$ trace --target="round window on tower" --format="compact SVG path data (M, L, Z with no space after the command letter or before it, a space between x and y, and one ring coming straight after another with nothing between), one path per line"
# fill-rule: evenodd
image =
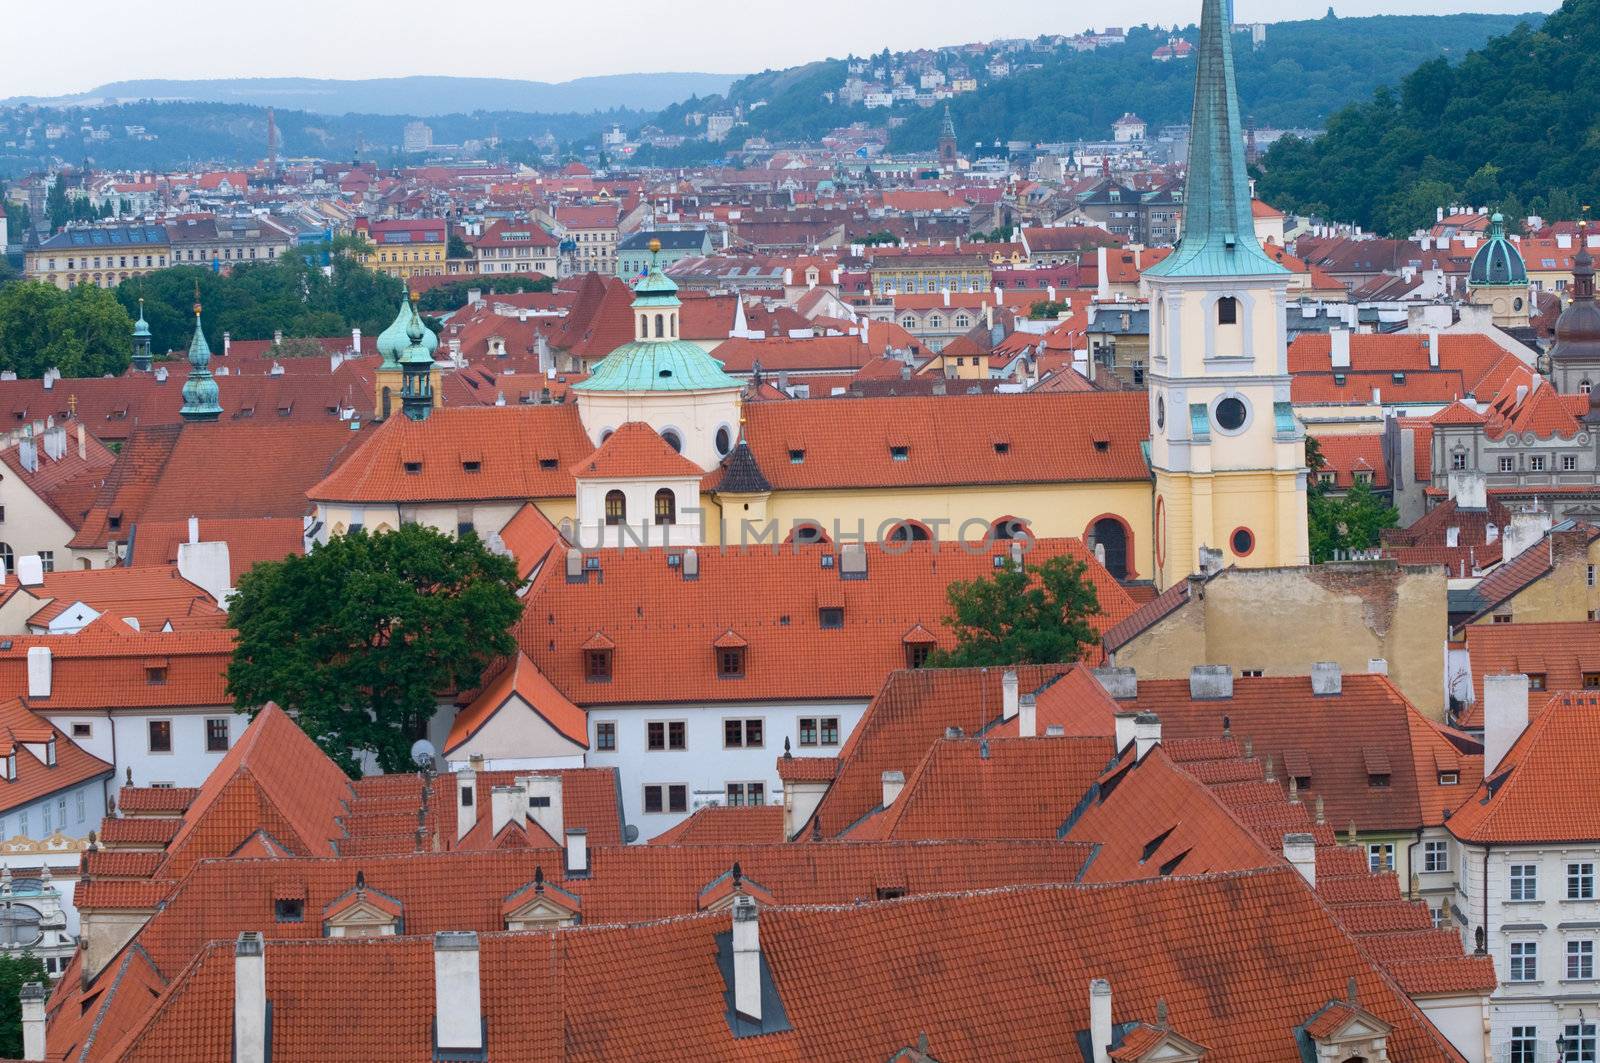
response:
M730 430L726 425L718 428L715 437L715 445L717 452L720 456L726 456L732 450L732 439Z
M1255 538L1253 533L1250 529L1241 526L1233 531L1230 537L1230 545L1233 553L1239 557L1245 557L1252 553L1255 546Z
M1165 429L1166 411L1165 401L1163 396L1158 396L1156 402L1156 423L1158 429Z
M1248 408L1244 400L1230 395L1216 404L1214 414L1217 425L1223 432L1237 432L1243 428L1248 418Z
M681 453L683 448L683 441L677 430L669 429L660 434L663 438L674 451Z
M1513 309L1517 312L1521 312L1524 308L1524 300L1519 297L1514 300Z

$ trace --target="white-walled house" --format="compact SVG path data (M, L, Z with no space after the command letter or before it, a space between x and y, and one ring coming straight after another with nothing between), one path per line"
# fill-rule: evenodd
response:
M1455 842L1458 870L1454 913L1467 948L1483 950L1493 958L1500 983L1490 1003L1491 1057L1497 1063L1592 1061L1600 1057L1600 975L1595 954L1600 948L1600 783L1593 770L1596 749L1600 749L1600 696L1590 692L1554 695L1529 722L1529 684L1526 675L1485 676L1485 782L1447 823Z

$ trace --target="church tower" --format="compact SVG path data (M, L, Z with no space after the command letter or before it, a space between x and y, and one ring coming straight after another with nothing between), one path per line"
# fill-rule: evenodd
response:
M151 371L153 361L151 332L144 316L143 297L139 301L139 317L135 324L132 335L132 344L131 363L134 371L144 373Z
M945 107L938 144L938 157L941 170L951 171L958 170L959 156L953 117L948 104Z
M195 328L188 354L190 368L187 379L182 389L183 404L180 409L180 415L185 422L205 422L218 420L222 412L218 385L209 366L211 351L203 333L200 303L197 296L194 306Z
M1157 580L1164 589L1201 568L1201 550L1220 552L1220 564L1255 568L1308 563L1304 432L1291 410L1285 315L1289 272L1266 255L1255 236L1233 62L1228 0L1204 0L1199 44L1184 228L1179 244L1169 256L1146 271L1151 299L1151 356L1149 377L1150 457L1155 476L1154 521Z
M1555 343L1549 355L1552 382L1563 394L1589 394L1591 407L1585 417L1586 423L1594 424L1600 417L1600 367L1600 309L1595 300L1595 274L1593 258L1588 247L1588 226L1586 220L1581 222L1577 238L1578 246L1573 265L1573 285L1570 290L1570 303L1559 317L1555 327Z
M1495 326L1506 330L1526 329L1530 326L1531 310L1529 294L1529 281L1524 260L1516 245L1507 238L1503 214L1495 213L1491 218L1488 238L1475 254L1468 276L1468 302L1490 308Z

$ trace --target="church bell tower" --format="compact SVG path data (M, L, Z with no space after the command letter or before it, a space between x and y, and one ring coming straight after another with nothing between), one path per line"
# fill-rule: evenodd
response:
M1263 251L1255 234L1234 70L1228 0L1203 0L1184 225L1180 243L1169 256L1146 271L1151 301L1151 350L1149 380L1151 463L1155 476L1154 521L1157 580L1164 589L1201 568L1201 551L1223 566L1268 567L1308 563L1304 432L1291 410L1285 314L1290 273Z

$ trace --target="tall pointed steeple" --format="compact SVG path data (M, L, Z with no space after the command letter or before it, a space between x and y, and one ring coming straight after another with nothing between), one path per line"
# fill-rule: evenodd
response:
M1224 277L1281 274L1287 269L1267 256L1256 239L1232 51L1231 4L1226 0L1204 0L1199 42L1182 238L1172 254L1146 272L1153 276L1182 277Z
M144 313L144 301L141 296L139 300L139 316L132 333L132 350L131 359L133 369L138 372L149 372L152 366L151 335Z
M188 355L190 370L182 390L183 404L179 414L186 422L217 421L222 411L219 400L219 388L209 367L211 352L203 333L200 304L197 285L194 308L195 328Z
M938 153L941 167L947 169L955 169L960 161L953 117L949 105L945 105L938 146Z

